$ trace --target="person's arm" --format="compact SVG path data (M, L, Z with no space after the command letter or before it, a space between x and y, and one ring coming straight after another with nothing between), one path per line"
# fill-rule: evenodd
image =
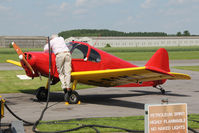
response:
M44 47L44 52L48 52L49 48L48 47L48 42Z

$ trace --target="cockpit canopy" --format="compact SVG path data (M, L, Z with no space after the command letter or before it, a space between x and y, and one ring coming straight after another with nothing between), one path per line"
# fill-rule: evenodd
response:
M94 49L92 48L88 45L89 46L76 42L70 42L66 44L70 50L70 51L72 55L72 59L83 59L85 61L99 62L101 61L101 57L99 53Z

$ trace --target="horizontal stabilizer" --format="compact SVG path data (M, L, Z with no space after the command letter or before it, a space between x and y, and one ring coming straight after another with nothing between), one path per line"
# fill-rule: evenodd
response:
M167 72L172 75L174 76L167 79L174 80L190 80L191 78L189 75L185 74L172 72Z

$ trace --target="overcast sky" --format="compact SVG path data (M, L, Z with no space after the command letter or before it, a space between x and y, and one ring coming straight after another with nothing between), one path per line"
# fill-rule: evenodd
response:
M103 29L116 30L126 32L165 32L169 34L175 34L179 31L189 30L191 34L199 34L199 0L0 0L0 36L5 35L15 35L38 36L47 36L53 33L58 33L62 31L76 29Z

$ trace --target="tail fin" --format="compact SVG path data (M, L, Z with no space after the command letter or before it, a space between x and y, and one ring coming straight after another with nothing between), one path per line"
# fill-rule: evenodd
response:
M156 51L156 52L146 64L145 66L158 68L163 70L167 72L170 72L169 63L169 58L167 50L163 48L161 48Z

